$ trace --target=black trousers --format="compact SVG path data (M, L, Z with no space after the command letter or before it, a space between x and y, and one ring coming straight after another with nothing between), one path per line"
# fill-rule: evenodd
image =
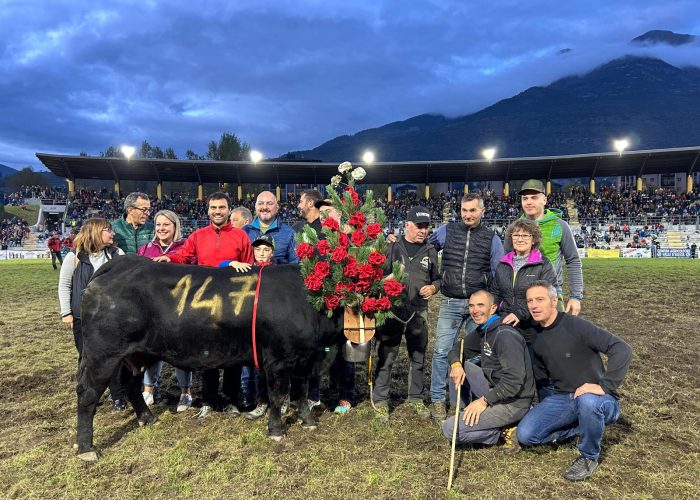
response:
M219 369L211 369L202 372L202 404L216 408L218 401L219 377ZM222 388L223 393L231 404L237 404L241 381L241 367L237 366L224 369Z
M408 401L422 402L425 394L424 381L424 365L425 355L428 339L428 328L424 313L417 312L403 330L405 325L395 319L388 319L378 332L379 342L377 368L373 398L375 403L388 403L392 368L397 356L402 338L405 334L408 355L410 360L410 368L408 376Z
M51 252L51 256L53 269L57 269L56 260L58 260L59 264L62 265L63 263L62 255L60 250L56 251L52 250Z

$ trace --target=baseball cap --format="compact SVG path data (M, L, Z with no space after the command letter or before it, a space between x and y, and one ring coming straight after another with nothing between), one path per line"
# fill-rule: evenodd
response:
M314 206L319 209L323 206L333 206L333 202L331 199L327 198L328 199L323 199L318 201L314 203Z
M533 191L545 194L545 187L543 183L539 180L535 179L531 179L524 182L521 189L518 194L521 195L528 191Z
M271 235L265 234L263 234L259 236L252 242L252 246L254 247L262 245L266 245L269 246L274 249L274 240Z
M429 210L425 207L421 206L417 206L410 209L407 216L406 220L417 224L420 223L430 223L430 214Z

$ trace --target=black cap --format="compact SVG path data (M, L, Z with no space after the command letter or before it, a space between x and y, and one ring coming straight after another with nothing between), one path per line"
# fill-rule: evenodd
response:
M521 195L528 191L533 191L545 194L546 192L544 184L539 180L535 179L531 179L524 182L521 189L518 194Z
M323 206L333 206L333 202L332 200L327 198L328 199L323 199L318 201L314 203L314 206L318 209L319 209Z
M410 209L407 216L406 220L412 222L416 224L423 223L430 223L430 213L428 208L421 206L417 206Z
M271 235L266 234L262 234L256 238L252 243L253 248L254 247L262 245L266 245L269 246L274 249L274 240Z

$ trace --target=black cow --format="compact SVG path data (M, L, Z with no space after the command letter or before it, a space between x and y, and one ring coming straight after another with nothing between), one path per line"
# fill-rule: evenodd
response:
M140 373L157 358L189 371L222 368L253 362L252 321L254 295L258 279L257 270L241 274L230 268L217 269L208 267L155 263L143 257L126 256L113 259L98 270L85 291L82 300L83 349L77 380L78 412L77 435L79 457L88 461L97 460L97 454L93 446L93 419L98 401L122 359L134 373L127 385L127 398L132 403L140 425L155 423L156 419L142 399ZM257 352L261 366L266 372L270 402L269 437L280 439L284 434L280 409L291 382L302 425L313 429L316 424L307 404L308 377L312 369L323 357L324 347L343 343L341 315L330 318L314 310L307 300L303 281L297 265L263 267L257 311Z

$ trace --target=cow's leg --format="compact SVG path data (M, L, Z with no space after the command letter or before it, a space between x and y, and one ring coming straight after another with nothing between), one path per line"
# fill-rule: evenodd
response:
M285 434L281 418L281 407L289 391L289 376L285 370L274 371L271 373L266 370L266 374L268 389L268 395L270 403L268 426L268 434L270 438L277 441L281 441Z
M291 388L290 399L296 402L299 421L304 429L314 430L317 428L317 424L310 410L308 400L308 393L309 381L308 377L294 376L291 381Z
M138 424L141 426L154 424L159 420L148 407L143 398L143 394L141 389L142 385L142 375L134 375L131 373L126 382L126 395L128 400L132 405L137 416Z
M106 389L113 374L121 361L117 358L95 361L91 357L83 355L78 372L76 388L77 398L77 432L78 458L92 463L98 459L98 455L93 445L93 421L99 399Z

